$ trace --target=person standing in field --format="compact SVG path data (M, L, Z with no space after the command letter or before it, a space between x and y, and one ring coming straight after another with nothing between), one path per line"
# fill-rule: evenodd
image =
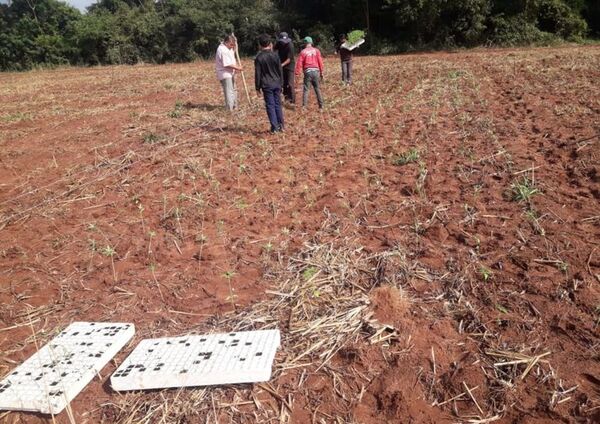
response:
M271 128L272 133L283 131L284 127L284 119L281 101L281 93L283 81L283 71L279 55L273 51L273 45L270 38L266 33L259 37L259 45L261 50L255 59L255 86L258 97L263 96L267 113Z
M308 102L308 96L311 85L313 87L318 100L319 109L323 109L323 100L320 88L320 81L324 81L324 77L323 73L324 69L323 62L320 50L314 47L312 38L308 36L303 39L303 40L306 45L299 55L298 60L296 64L295 71L296 76L299 76L302 71L304 75L303 100L302 106L305 107Z
M283 70L283 94L285 99L291 104L295 104L295 99L294 68L295 64L294 51L294 47L292 41L286 32L281 32L275 45L274 50L278 53Z
M236 41L233 35L227 35L218 48L216 54L215 62L217 77L222 86L225 100L225 105L227 110L232 111L237 107L237 94L235 84L235 75L236 71L242 71L242 66L237 64L234 50Z
M339 43L336 52L340 56L342 72L342 79L343 83L347 84L351 84L352 76L352 60L353 58L352 51L346 47L347 40L347 36L343 33L340 37Z

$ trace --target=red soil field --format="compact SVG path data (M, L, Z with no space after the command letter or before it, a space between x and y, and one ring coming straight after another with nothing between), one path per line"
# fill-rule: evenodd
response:
M560 47L355 58L353 86L341 86L338 60L326 58L325 111L319 114L313 94L308 109L285 108L287 132L271 136L263 106L253 93L252 72L247 71L254 105L249 106L239 83L240 110L231 115L222 110L222 96L211 62L172 65L75 68L0 75L0 378L7 374L70 322L93 320L135 323L137 336L70 405L75 423L151 422L438 423L600 423L600 47ZM142 338L276 326L282 331L283 343L269 384L121 394L111 391L108 376ZM54 422L50 416L0 411L0 421L11 423ZM54 421L71 422L64 411Z

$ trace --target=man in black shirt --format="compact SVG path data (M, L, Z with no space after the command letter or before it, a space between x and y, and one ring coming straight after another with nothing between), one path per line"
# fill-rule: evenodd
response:
M283 131L284 125L284 120L281 102L281 89L283 81L281 62L278 55L271 50L273 46L270 37L264 34L259 37L259 43L261 50L255 59L255 86L258 96L263 95L272 133Z
M286 32L281 32L274 49L278 53L283 69L283 90L284 98L292 104L296 103L295 102L294 67L295 69L294 48L293 43Z
M339 53L341 62L342 72L342 81L346 84L351 84L352 76L352 59L353 57L352 52L347 46L347 37L344 33L340 37L339 43L336 49L336 53Z

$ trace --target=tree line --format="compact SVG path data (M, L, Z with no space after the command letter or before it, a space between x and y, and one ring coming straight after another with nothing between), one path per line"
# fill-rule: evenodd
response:
M261 33L275 34L279 31L288 31L296 41L309 34L325 52L331 50L338 34L355 29L367 31L367 41L361 51L376 54L384 54L426 49L465 47L481 45L513 46L518 45L546 44L562 40L576 41L600 36L600 0L263 0L98 0L83 13L59 0L5 0L6 4L0 4L0 70L27 70L37 66L118 64L183 62L213 55L219 41L225 34L235 31L242 54L252 54L256 52L255 39Z

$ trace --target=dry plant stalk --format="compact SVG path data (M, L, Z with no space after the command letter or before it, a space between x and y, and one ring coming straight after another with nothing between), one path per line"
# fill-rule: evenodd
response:
M392 327L381 325L372 319L368 294L377 282L375 275L379 261L390 256L390 252L369 256L360 249L340 248L330 244L308 244L298 256L290 259L288 265L275 276L281 284L267 291L268 298L243 310L232 311L221 317L214 317L193 330L197 332L243 331L278 328L282 331L282 345L277 357L273 377L269 383L250 386L219 387L178 392L176 397L168 391L151 394L128 393L117 402L105 406L119 423L148 422L172 422L186 419L202 422L228 414L236 422L253 422L267 420L288 422L292 409L292 397L278 391L277 383L279 376L292 373L299 376L307 370L314 372L323 369L336 381L336 391L341 399L351 399L356 395L348 384L343 384L342 376L327 366L335 354L350 343L360 343L366 346L373 343L382 343L398 335ZM206 393L211 393L215 403L206 402ZM342 246L351 246L351 242L345 241ZM298 387L303 383L300 377Z

